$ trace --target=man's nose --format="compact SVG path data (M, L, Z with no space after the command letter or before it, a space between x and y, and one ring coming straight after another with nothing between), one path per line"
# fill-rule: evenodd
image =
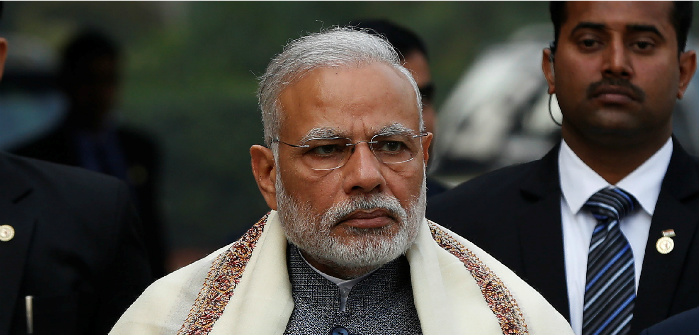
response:
M631 50L629 50L621 38L611 39L608 45L604 50L603 75L624 78L630 78L633 74L633 65L631 61Z
M386 183L383 173L384 169L384 164L379 161L372 151L367 143L363 142L356 145L347 162L342 169L343 175L343 189L348 194L357 192L366 193L383 190Z

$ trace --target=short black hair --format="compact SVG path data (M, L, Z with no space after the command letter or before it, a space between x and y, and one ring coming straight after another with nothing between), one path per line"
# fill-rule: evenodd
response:
M377 35L383 35L394 47L400 56L401 60L405 60L405 56L416 50L420 51L429 60L427 49L424 43L415 32L384 19L369 19L367 20L358 20L350 25L359 28L367 29L367 32Z
M685 51L687 39L693 16L693 1L674 1L670 19L675 30L678 44L678 52L682 52ZM566 1L550 1L549 6L550 17L554 27L554 40L550 45L551 53L555 54L558 43L561 27L567 18L566 7Z

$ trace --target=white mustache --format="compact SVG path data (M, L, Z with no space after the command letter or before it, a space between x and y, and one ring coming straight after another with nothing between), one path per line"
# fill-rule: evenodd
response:
M403 223L407 217L407 213L398 200L394 197L383 194L373 194L368 196L354 197L334 205L322 216L321 221L324 226L334 226L348 216L357 211L364 210L369 210L384 209L395 219Z

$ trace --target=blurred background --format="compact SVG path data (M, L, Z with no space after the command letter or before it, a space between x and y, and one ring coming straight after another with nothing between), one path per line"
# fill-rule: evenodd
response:
M100 30L118 42L123 54L117 109L119 122L135 126L151 135L161 149L160 180L157 192L170 253L169 269L174 269L235 239L268 210L250 172L249 146L262 143L262 128L255 95L258 74L262 74L269 59L280 52L285 42L309 32L362 19L383 18L415 31L426 42L435 87L438 125L431 173L449 186L500 166L536 159L550 149L559 134L546 109L546 87L540 69L541 52L554 35L548 20L548 2L175 2L138 2L5 2L0 34L8 40L8 59L0 90L0 149L11 150L56 127L65 112L66 99L54 86L61 49L73 35L86 28ZM699 85L695 79L676 116L677 134L687 149L697 155L699 150ZM695 5L695 28L699 11ZM689 46L697 50L696 39Z

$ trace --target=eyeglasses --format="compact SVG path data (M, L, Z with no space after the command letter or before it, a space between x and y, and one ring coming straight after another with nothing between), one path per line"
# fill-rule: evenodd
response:
M428 132L415 135L411 134L383 135L379 134L375 135L368 141L359 141L354 143L348 138L337 137L327 138L312 138L298 145L291 144L274 138L273 142L278 142L296 148L303 149L301 153L301 161L312 170L324 171L337 169L345 165L354 151L356 146L362 143L366 143L379 161L385 164L398 164L407 162L412 160L421 149L421 138L431 134Z

